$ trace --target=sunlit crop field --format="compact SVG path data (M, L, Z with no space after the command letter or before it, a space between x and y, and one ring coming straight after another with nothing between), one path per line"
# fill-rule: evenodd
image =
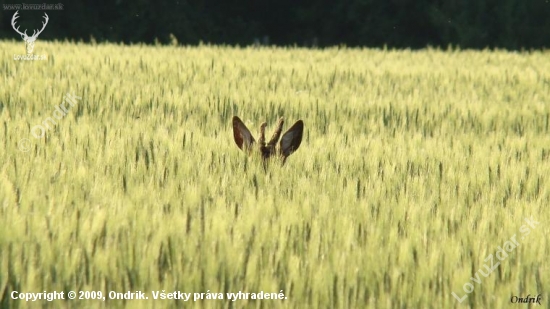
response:
M13 54L25 54L23 41L0 41L0 302L0 308L500 308L526 306L511 302L512 298L541 295L543 306L549 307L550 161L550 52L527 52L435 50L409 51L334 48L314 51L308 49L157 46L47 42L38 40L34 53L48 55L45 61L14 60ZM282 167L274 161L265 171L257 157L247 157L234 143L231 118L237 114L258 138L259 125L266 120L269 133L280 116L285 116L285 129L301 118L306 126L301 146ZM20 294L45 292L100 291L106 300L64 300L27 302L13 298ZM227 293L284 293L285 299L227 299ZM148 300L109 300L109 292L143 291ZM153 299L153 292L174 292L191 293L191 300ZM62 113L58 111L67 92L81 98ZM205 293L197 301L192 293ZM50 117L57 124L45 126Z

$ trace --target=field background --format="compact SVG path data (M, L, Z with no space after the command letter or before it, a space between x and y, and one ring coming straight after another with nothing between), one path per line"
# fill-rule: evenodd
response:
M13 61L13 54L25 54L23 41L0 41L0 258L0 308L391 308L515 308L526 305L510 304L510 297L542 294L544 307L550 308L549 226L550 124L550 52L527 52L435 50L408 51L334 48L319 50L271 48L94 45L37 41L34 53L48 55L48 61ZM239 115L256 136L260 122L268 121L270 131L280 115L286 117L285 129L300 118L306 125L300 149L281 167L272 164L266 173L255 158L246 158L232 140L231 116ZM145 291L150 300L64 301L26 303L9 298L12 290L27 292L83 290L108 292ZM287 301L205 300L189 304L172 300L152 300L150 291L187 292L278 292L284 290ZM31 136L31 128L51 116L68 91L83 98L42 140ZM486 259L515 234L521 244L479 285L470 280ZM541 223L523 240L519 230L529 216ZM461 304L450 294L464 295L463 284L474 283L475 291ZM21 138L32 142L29 152L20 151Z

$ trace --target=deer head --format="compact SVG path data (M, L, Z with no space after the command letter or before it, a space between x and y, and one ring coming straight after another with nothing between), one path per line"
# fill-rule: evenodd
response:
M299 120L288 130L283 134L278 149L276 145L281 135L284 119L281 117L271 138L267 144L265 141L265 130L266 124L265 122L260 125L260 137L256 146L256 141L251 133L239 117L235 116L233 118L233 133L234 139L238 147L242 150L249 153L255 151L259 152L264 162L272 156L279 156L282 160L282 164L284 164L287 157L298 149L301 143L303 134L303 121Z
M33 52L34 47L34 43L36 40L39 34L43 31L47 24L49 19L48 15L45 12L43 18L45 18L45 22L42 22L43 26L42 25L42 29L37 32L36 31L38 30L33 30L33 35L29 37L26 33L26 28L24 32L20 32L18 26L16 29L16 19L20 17L19 15L18 17L18 11L16 11L12 18L12 19L11 23L14 30L21 35L22 38L25 42L27 53L30 54Z

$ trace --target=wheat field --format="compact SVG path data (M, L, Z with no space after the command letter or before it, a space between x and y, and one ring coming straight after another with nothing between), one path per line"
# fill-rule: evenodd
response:
M419 51L403 50L331 48L321 49L209 46L153 46L37 41L34 53L48 55L45 61L14 60L14 54L25 54L23 41L0 41L0 68L3 79L0 96L0 308L516 308L513 298L542 295L542 305L550 309L549 225L550 173L550 53L546 51L520 52L423 49ZM285 130L300 118L306 124L302 144L282 167L274 162L265 171L257 157L247 157L233 142L231 118L237 114L257 137L259 125L266 120L270 132L279 117L285 116ZM63 291L65 300L20 300L18 294ZM229 293L281 293L283 299L228 299ZM141 291L150 299L108 299L111 292L122 293ZM158 294L175 292L190 293L190 299L160 299ZM67 93L79 99L59 113ZM70 290L96 299L66 299Z

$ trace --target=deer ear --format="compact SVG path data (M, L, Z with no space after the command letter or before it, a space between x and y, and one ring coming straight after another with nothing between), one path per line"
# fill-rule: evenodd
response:
M255 142L255 140L251 133L238 116L234 116L232 121L233 123L233 133L234 139L238 147L242 150L249 149Z
M302 120L298 120L289 130L287 130L284 134L281 139L280 144L280 152L284 159L294 152L298 149L301 143L303 134L303 129L304 125Z

